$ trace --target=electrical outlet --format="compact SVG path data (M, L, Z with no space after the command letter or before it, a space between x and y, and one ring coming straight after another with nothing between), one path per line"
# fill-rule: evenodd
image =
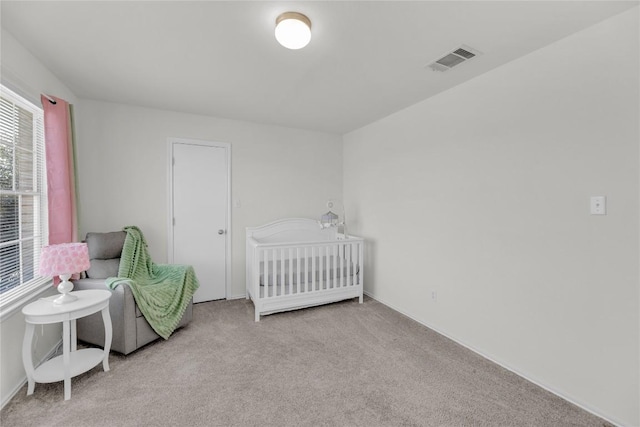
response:
M590 213L593 215L606 215L606 196L592 196L590 199Z
M431 292L431 298L433 302L437 302L437 291L433 290Z

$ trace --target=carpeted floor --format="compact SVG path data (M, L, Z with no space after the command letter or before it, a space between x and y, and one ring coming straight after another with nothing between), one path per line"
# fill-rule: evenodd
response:
M367 297L361 306L354 300L309 309L263 317L261 322L253 323L253 305L245 299L195 304L193 322L166 341L158 341L125 357L112 352L110 358L111 370L105 374L100 366L72 380L72 399L63 401L63 383L36 384L35 394L26 397L26 385L0 413L1 426L546 426L607 426L604 421L559 398L375 301Z

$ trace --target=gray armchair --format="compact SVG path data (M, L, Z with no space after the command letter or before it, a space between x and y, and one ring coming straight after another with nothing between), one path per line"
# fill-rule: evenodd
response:
M111 290L112 296L109 303L109 307L113 330L113 335L111 349L126 355L143 346L160 338L145 319L136 304L130 287L126 284L117 286L115 290ZM105 284L105 279L109 277L117 277L120 258L126 235L125 231L104 233L88 233L86 239L89 251L91 266L86 272L86 278L73 281L75 290L98 289L109 290ZM100 312L92 315L77 320L77 336L79 340L92 344L104 346L104 328ZM185 326L192 320L192 301L188 306L177 328Z

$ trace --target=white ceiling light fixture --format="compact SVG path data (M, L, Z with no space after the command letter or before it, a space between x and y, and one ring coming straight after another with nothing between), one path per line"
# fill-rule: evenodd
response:
M297 12L285 12L278 16L276 20L275 36L278 42L283 46L289 49L300 49L306 46L309 42L311 38L311 22L307 16Z

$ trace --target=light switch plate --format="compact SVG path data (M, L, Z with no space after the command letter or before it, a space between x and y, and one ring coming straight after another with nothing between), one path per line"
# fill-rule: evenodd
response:
M591 196L590 203L590 211L592 215L606 215L606 196Z

